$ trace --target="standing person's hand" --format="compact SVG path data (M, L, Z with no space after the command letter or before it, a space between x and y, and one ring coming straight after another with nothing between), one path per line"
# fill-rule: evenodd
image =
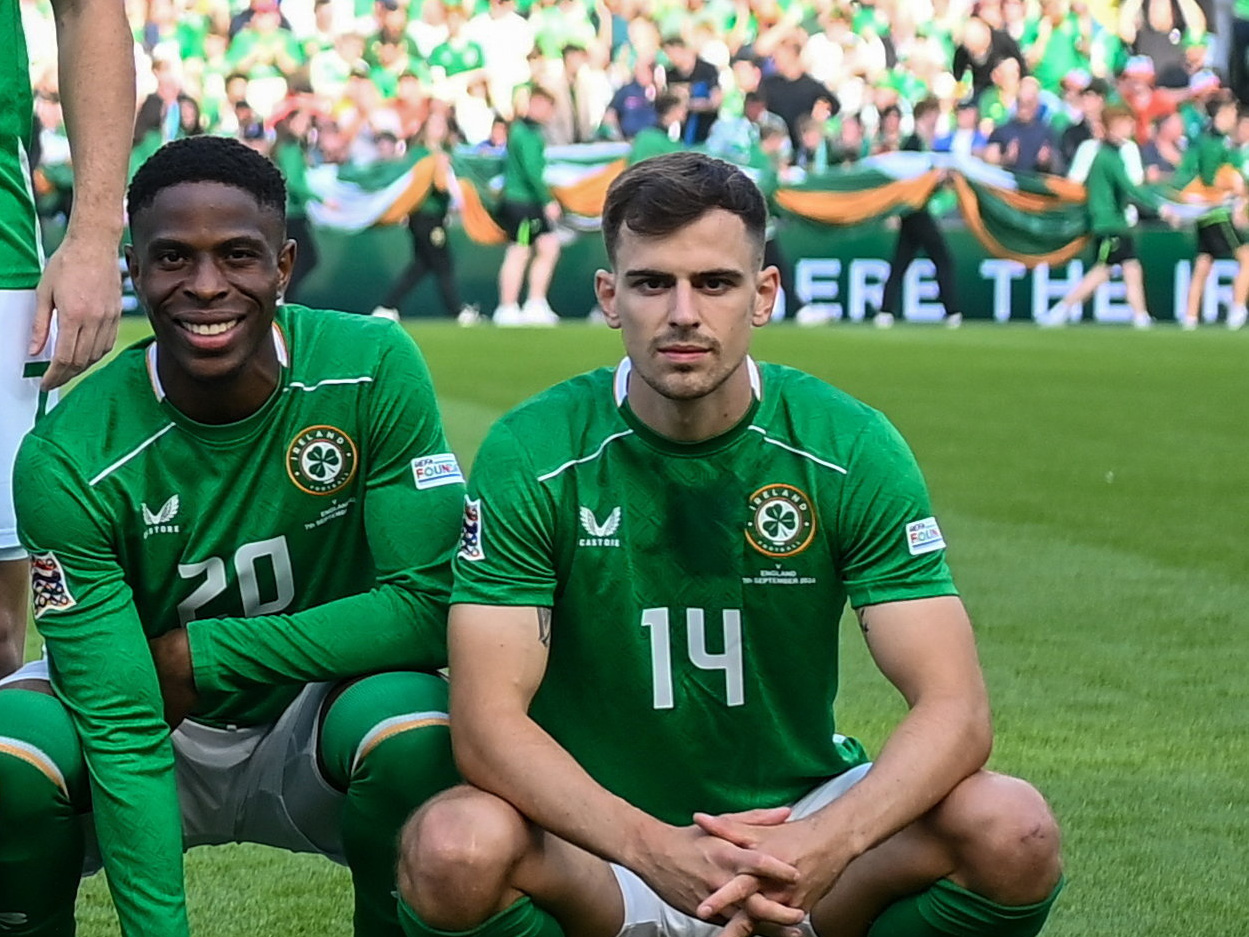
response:
M42 379L41 388L46 391L58 387L102 358L112 347L116 339L121 307L121 284L117 244L110 239L70 233L49 260L37 289L37 310L29 348L30 355L41 354L50 338L52 318L55 310L57 326L56 344L50 366Z
M560 205L557 201L553 200L544 207L544 215L548 221L554 224L562 217L562 210Z

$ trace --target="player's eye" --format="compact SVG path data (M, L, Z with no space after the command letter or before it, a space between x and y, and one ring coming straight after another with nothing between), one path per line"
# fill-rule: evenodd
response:
M182 254L177 250L170 249L166 250L161 250L156 253L154 258L157 263L166 266L175 265L184 259Z
M650 293L661 292L669 286L669 282L665 278L653 277L639 279L634 281L634 287L640 291Z

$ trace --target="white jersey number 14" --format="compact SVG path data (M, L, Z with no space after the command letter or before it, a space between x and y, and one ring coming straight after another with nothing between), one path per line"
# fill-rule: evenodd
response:
M724 672L725 684L725 698L727 706L741 706L744 702L744 689L740 610L728 608L722 612L723 652L713 654L707 650L704 609L691 608L686 610L687 651L690 662L696 667L704 671L720 670ZM654 693L653 704L655 709L671 709L674 705L670 617L668 608L653 608L642 611L641 626L649 630Z

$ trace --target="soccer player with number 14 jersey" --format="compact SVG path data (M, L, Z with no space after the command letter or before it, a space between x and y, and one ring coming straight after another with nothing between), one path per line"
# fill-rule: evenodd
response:
M435 796L405 827L399 876L405 934L424 937L744 937L756 931L788 937L1030 937L1041 930L1061 883L1057 827L1041 795L1024 781L984 770L991 740L988 704L969 622L944 560L945 543L911 452L883 415L807 374L748 356L751 328L767 323L778 286L777 269L762 266L766 209L759 190L737 168L692 152L646 159L619 176L608 194L602 223L612 270L597 273L596 292L608 322L622 331L627 357L616 367L578 376L522 404L496 424L478 454L470 484L449 623L452 744L467 784ZM839 619L848 599L875 661L910 707L874 762L834 725Z

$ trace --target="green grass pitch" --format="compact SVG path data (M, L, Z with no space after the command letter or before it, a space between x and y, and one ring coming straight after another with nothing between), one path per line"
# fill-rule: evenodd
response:
M886 411L907 437L925 470L950 548L949 558L974 619L994 705L998 741L990 766L1028 777L1047 794L1062 824L1069 885L1046 932L1051 937L1222 937L1246 932L1245 870L1249 868L1249 548L1249 419L1249 333L1152 331L1083 327L1054 333L1018 326L974 325L957 332L915 327L883 332L851 326L807 331L772 326L757 336L757 357L805 368ZM492 420L522 398L570 374L619 359L618 335L575 325L550 332L510 332L412 326L434 373L451 442L467 464ZM199 937L350 934L347 873L320 859L240 846L193 850L187 863L192 920ZM873 670L856 628L846 626L839 725L877 747L903 711L900 699ZM85 883L80 904L81 937L117 934L102 876ZM130 320L122 340L136 339L144 326Z

